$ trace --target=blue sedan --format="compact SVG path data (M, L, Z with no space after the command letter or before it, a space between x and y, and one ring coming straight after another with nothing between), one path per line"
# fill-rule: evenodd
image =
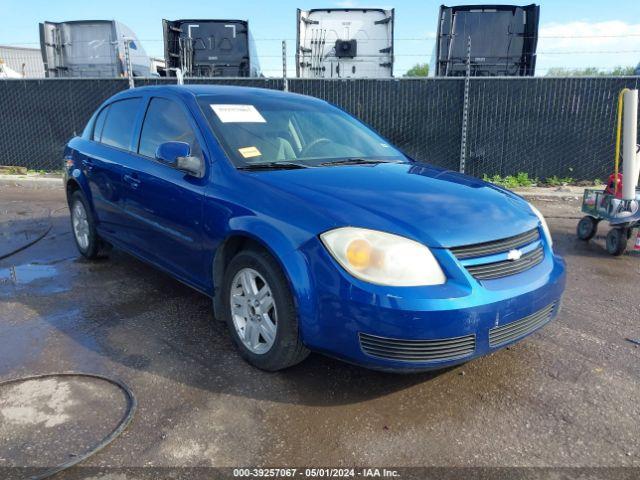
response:
M167 86L138 88L119 93L102 104L89 121L82 135L71 140L65 150L65 183L75 241L81 254L90 259L103 255L114 245L211 297L215 317L225 321L242 357L261 369L273 371L295 365L313 350L371 368L390 370L422 370L447 367L486 354L522 339L557 316L565 284L565 262L553 253L551 236L542 214L518 195L483 181L412 160L357 119L322 100L283 92L226 86Z

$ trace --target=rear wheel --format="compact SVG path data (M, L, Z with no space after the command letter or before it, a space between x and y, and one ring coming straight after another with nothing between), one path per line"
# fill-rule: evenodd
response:
M79 252L85 257L89 259L94 259L104 255L109 249L109 245L98 236L95 226L95 221L87 202L83 195L80 191L75 191L70 198L71 225L74 239Z
M232 337L243 358L253 365L263 370L274 371L286 368L302 361L309 353L300 340L297 314L288 283L277 262L266 252L247 250L240 253L233 258L225 271L224 282L225 319Z
M584 216L579 222L577 228L577 235L580 240L587 241L593 238L596 234L598 225L598 221L594 218L590 216Z
M629 229L619 228L612 228L607 235L606 240L606 247L609 254L616 256L620 256L625 252L629 236L627 230Z

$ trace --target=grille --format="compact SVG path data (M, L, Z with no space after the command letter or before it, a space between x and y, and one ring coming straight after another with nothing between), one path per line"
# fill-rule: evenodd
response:
M369 355L386 359L413 362L448 360L464 357L473 353L475 349L475 334L465 336L445 339L431 340L408 340L387 338L361 333L359 337L362 350Z
M550 320L555 304L555 302L546 307L528 316L521 319L502 326L495 327L489 330L489 343L492 348L512 341L528 334L545 324Z
M542 262L545 254L541 246L523 256L519 259L514 261L508 260L478 265L466 266L467 270L478 280L487 280L500 278L519 273L529 269Z
M500 240L471 245L452 248L451 251L459 260L476 257L487 256L494 254L506 252L512 249L516 249L529 244L540 239L539 230L536 228L527 232L515 236Z

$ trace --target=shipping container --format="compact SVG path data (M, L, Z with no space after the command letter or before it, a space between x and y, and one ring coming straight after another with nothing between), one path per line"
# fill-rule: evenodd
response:
M388 10L376 8L329 8L327 9L297 10L297 28L296 73L299 78L387 78L393 76L394 44L393 40L394 28L394 9Z
M449 7L444 5L440 7L436 42L430 70L434 76L466 76L468 62L471 76L533 76L535 71L539 16L539 6L532 4L527 6L501 5L470 5Z
M247 21L234 20L199 19L197 20L163 20L165 62L169 74L173 75L176 69L180 69L185 76L198 77L257 77L261 75L260 67L256 49Z
M63 22L40 22L40 37L41 51L47 77L119 77L127 75L126 58L127 50L130 57L133 76L150 76L149 58L134 32L122 23L111 20L80 20Z

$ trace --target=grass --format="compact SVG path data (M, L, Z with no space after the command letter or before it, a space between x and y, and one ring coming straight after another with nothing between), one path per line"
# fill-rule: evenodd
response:
M558 177L555 175L546 178L544 183L545 183L550 186L559 186L568 185L574 183L574 179L571 177Z
M568 185L591 186L590 181L578 181L572 177L559 177L556 175L545 177L542 180L536 177L531 178L527 172L519 172L518 174L505 176L497 175L490 176L485 174L483 176L483 180L492 183L511 189L535 186L541 186L558 187ZM591 183L595 186L600 186L604 183L601 179L597 178Z
M61 175L63 170L54 170L34 169L30 169L26 167L16 166L4 166L0 165L0 174L13 175L41 175L50 174Z
M0 166L0 173L4 174L15 175L22 175L26 174L28 170L26 167L10 166Z
M483 176L483 180L492 183L511 189L521 187L528 187L533 186L539 183L538 178L529 178L529 174L525 172L521 172L516 175L510 175L503 177L499 175L489 176L485 174Z

